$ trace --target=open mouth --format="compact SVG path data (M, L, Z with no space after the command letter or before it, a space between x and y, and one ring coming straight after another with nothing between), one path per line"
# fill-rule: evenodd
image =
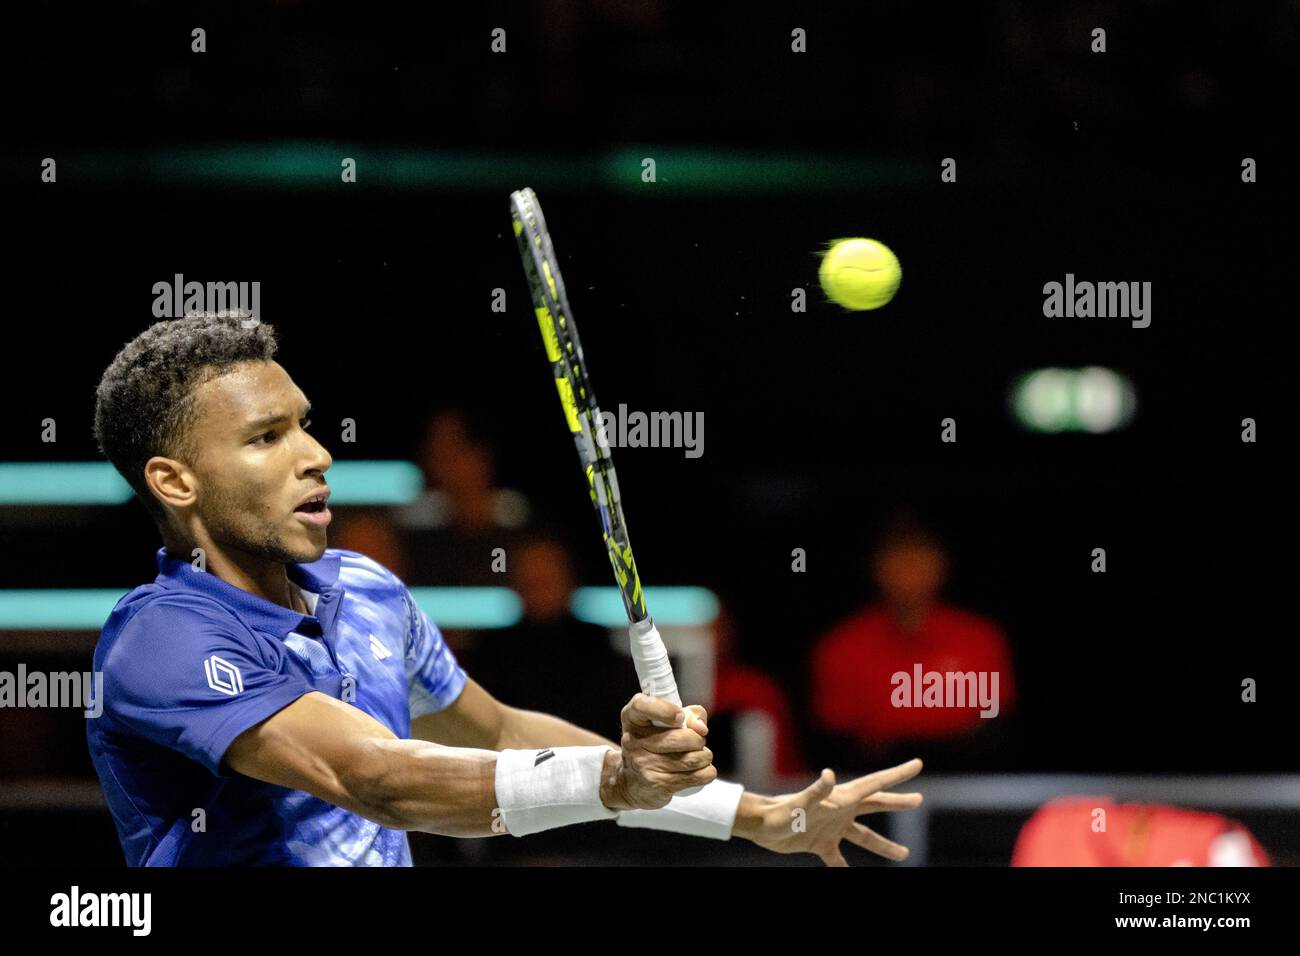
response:
M327 489L303 501L294 509L294 513L304 521L313 525L324 526L330 522L332 516L328 508L329 493Z

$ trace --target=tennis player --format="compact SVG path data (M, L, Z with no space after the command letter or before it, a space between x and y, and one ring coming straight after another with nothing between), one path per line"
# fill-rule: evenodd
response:
M908 852L855 821L861 813L917 807L921 795L882 792L920 772L920 760L836 786L830 770L801 792L770 798L714 778L705 709L638 694L622 709L619 743L547 714L516 709L496 700L461 669L436 627L394 575L362 554L326 548L331 456L309 431L309 401L277 362L273 328L238 316L200 315L156 323L122 348L96 389L95 434L103 452L135 490L161 532L157 579L132 591L115 606L98 640L93 663L104 679L104 713L86 722L89 747L129 865L411 865L408 829L465 837L531 833L598 819L728 840L734 833L776 852L813 852L829 865L843 865L842 839L897 861ZM673 794L709 783L689 797Z

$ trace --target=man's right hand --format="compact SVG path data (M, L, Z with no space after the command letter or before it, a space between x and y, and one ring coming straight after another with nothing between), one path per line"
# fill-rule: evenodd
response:
M616 810L641 809L653 810L665 807L676 792L708 784L718 776L712 764L712 752L705 744L707 712L697 704L682 708L668 700L637 693L622 710L621 751L608 751L603 769L600 795L605 807ZM686 718L686 727L681 726L683 712ZM657 727L654 720L669 726Z

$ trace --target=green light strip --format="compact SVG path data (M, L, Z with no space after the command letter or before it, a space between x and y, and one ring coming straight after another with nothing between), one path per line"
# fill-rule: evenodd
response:
M0 589L0 628L15 630L100 630L117 602L128 592L120 589Z
M500 587L411 587L410 591L417 604L441 628L491 629L508 627L518 623L522 615L522 602L512 589Z
M117 602L128 592L120 589L0 589L0 630L100 630ZM442 628L497 628L510 626L520 619L522 605L517 595L508 588L459 588L432 587L410 589L417 603Z
M331 489L330 504L352 504L395 505L408 503L419 497L424 488L423 473L412 462L397 460L351 461L336 461L326 474L326 479Z
M913 163L891 163L858 159L840 159L804 154L769 154L660 148L646 145L637 149L625 149L611 154L601 161L601 180L610 187L632 191L662 190L716 194L752 194L786 192L848 191L931 182L936 176L928 176ZM655 181L648 184L641 179L646 159L654 159Z
M130 500L133 493L126 481L106 462L70 462L64 463L0 462L0 505L79 505L90 504L118 505Z
M129 501L132 495L130 487L107 462L0 462L0 505L118 505ZM416 500L423 490L423 477L418 467L408 461L396 460L337 461L326 475L332 491L331 502L337 504L397 505Z
M120 589L0 589L0 630L100 630L115 605L128 592ZM440 628L491 629L509 627L521 621L523 603L512 589L501 587L412 587L410 592L419 605ZM663 587L647 589L646 596L657 623L667 626L705 625L717 616L718 598L707 589L695 587ZM578 619L614 629L626 625L627 619L617 587L587 588L576 589L570 607Z
M625 146L601 155L510 154L403 147L384 148L339 141L282 141L265 143L239 142L206 146L174 145L148 151L113 150L70 154L60 158L60 172L73 181L116 185L133 181L188 187L328 189L339 187L426 190L485 189L505 193L520 187L585 189L597 184L620 190L749 194L843 191L929 185L937 180L937 164L911 157L862 157L783 151L708 150L651 144ZM356 183L342 183L343 159L356 162ZM655 160L655 182L643 182L643 160Z
M210 147L180 147L144 156L125 166L152 181L175 184L259 187L332 188L343 185L374 185L389 188L438 188L476 186L509 189L526 180L585 182L582 164L552 158L508 157L493 154L453 153L407 148L379 149L341 142L288 142L265 144L234 144ZM107 153L85 157L85 173L92 178L119 178L123 160ZM356 184L342 182L343 159L355 160Z
M699 626L710 622L718 615L719 605L716 595L706 588L683 586L679 587L654 587L645 589L646 604L656 624L667 626ZM576 589L570 604L572 614L580 620L612 628L627 625L627 617L619 588L611 587L584 587Z

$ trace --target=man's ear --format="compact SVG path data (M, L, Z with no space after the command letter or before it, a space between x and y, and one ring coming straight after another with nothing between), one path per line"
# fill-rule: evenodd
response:
M196 499L198 482L192 471L180 461L162 456L154 456L147 461L144 467L145 481L155 497L167 505L180 508L192 505Z

